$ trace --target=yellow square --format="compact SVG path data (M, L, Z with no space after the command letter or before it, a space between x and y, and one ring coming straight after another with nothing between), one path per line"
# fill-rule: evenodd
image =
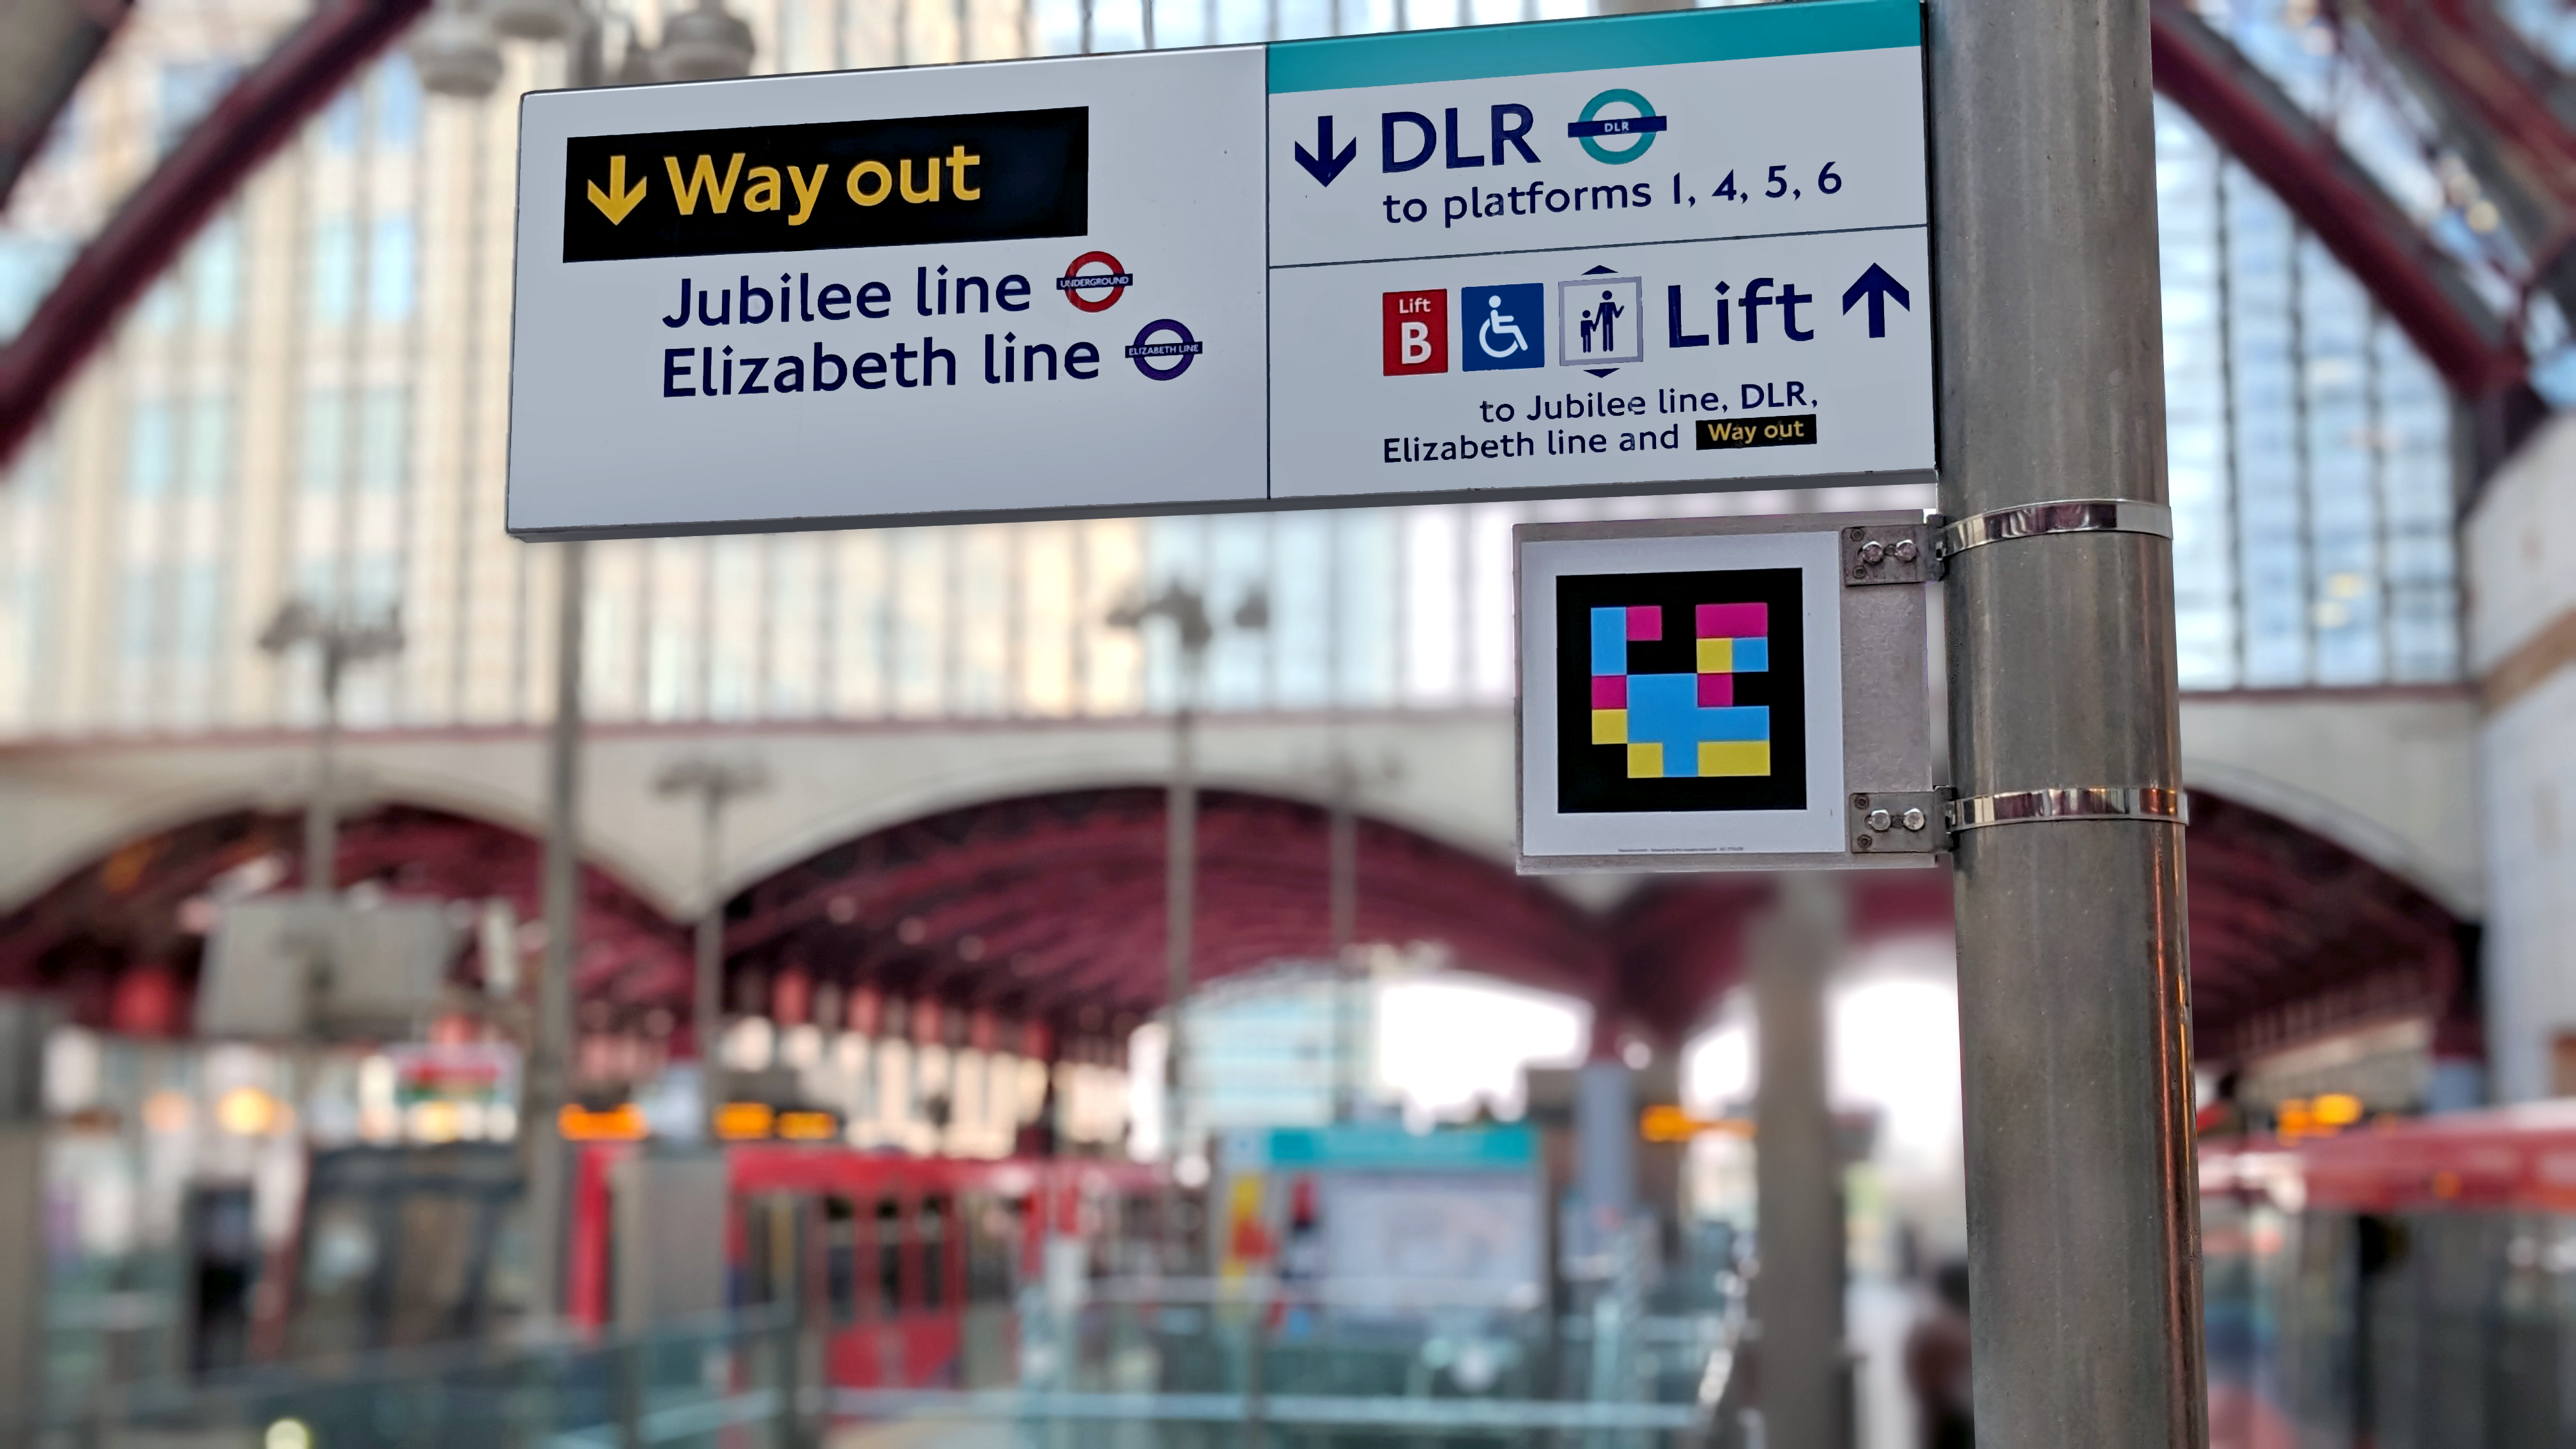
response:
M1732 673L1732 638L1702 638L1697 641L1697 673Z
M1630 743L1628 747L1628 778L1661 778L1664 774L1663 745L1659 743Z
M1771 747L1769 741L1705 742L1698 743L1698 774L1703 777L1726 776L1768 776L1771 772Z
M1591 712L1593 745L1627 743L1627 710L1596 709Z

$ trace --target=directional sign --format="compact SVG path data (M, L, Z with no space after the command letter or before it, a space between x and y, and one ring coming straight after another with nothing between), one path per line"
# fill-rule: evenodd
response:
M523 537L665 534L1455 496L1722 487L1757 479L1921 475L1935 464L1919 7L1911 0L1817 0L1807 3L1167 53L533 94L523 108L507 525Z
M564 536L798 528L850 522L1257 504L1267 498L1261 151L1263 51L1241 48L1005 65L828 74L532 94L523 107L508 514L514 534Z
M1440 32L1274 47L1270 65L1272 494L1283 499L1482 488L1539 489L1930 469L1933 457L1927 227L1918 10L1910 5L1828 4L1687 13L1642 25L1613 21Z
M1944 837L1932 789L1926 583L1935 576L1922 515L1882 513L1519 526L1516 536L1520 660L1520 862L1525 872L1604 868L1686 870L1929 865Z

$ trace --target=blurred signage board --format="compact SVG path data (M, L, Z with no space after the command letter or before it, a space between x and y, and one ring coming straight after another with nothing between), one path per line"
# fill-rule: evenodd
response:
M1539 1159L1535 1130L1519 1125L1414 1133L1399 1125L1347 1124L1334 1126L1237 1129L1224 1137L1224 1155L1228 1167L1283 1170L1391 1168L1417 1172L1444 1170L1489 1171L1533 1168Z
M1523 872L1602 869L1691 870L1927 866L1947 840L1933 788L1926 584L1938 576L1932 528L1919 513L1880 513L1530 525L1517 527L1519 862Z
M458 945L440 901L386 901L361 907L343 901L315 902L301 895L272 895L227 904L211 940L199 986L195 1023L198 1035L217 1038L290 1039L318 1033L402 1035L442 1005L446 975Z
M523 102L507 527L522 537L637 536L1416 499L1725 487L1750 479L1923 475L1934 463L1920 8L1909 0L1819 0L1809 3L1214 49L544 93Z
M1273 1269L1294 1297L1336 1316L1377 1319L1525 1311L1544 1303L1545 1215L1538 1133L1524 1124L1411 1133L1399 1124L1345 1124L1327 1127L1236 1129L1221 1138L1226 1255L1231 1272Z

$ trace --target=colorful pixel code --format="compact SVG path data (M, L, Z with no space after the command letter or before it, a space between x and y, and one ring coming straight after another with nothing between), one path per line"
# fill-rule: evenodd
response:
M1562 810L1804 809L1803 684L1797 676L1799 570L1779 569L1560 578L1560 729L1560 794Z
M1663 605L1594 607L1591 611L1591 740L1596 745L1625 745L1627 775L1633 779L1768 775L1771 771L1769 707L1735 703L1735 682L1738 674L1767 672L1768 627L1766 603L1702 604L1692 610L1695 669L1690 673L1630 673L1627 644L1664 638Z

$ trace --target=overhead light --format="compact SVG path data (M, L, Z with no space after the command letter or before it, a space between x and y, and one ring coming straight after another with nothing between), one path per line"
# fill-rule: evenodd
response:
M266 1134L279 1118L279 1104L269 1094L256 1088L244 1086L232 1089L218 1099L215 1115L218 1125L226 1132L240 1136L257 1136Z
M734 78L748 75L757 50L749 23L723 9L719 0L701 0L696 8L677 14L663 24L661 39L652 56L654 70L663 80L694 81Z
M820 1141L831 1140L839 1135L839 1123L830 1112L806 1110L778 1113L776 1120L776 1135L782 1139L793 1141Z
M483 0L495 29L502 35L533 40L557 40L571 34L579 18L573 0Z
M640 1141L649 1134L649 1126L642 1108L636 1103L628 1102L603 1110L590 1110L573 1103L561 1108L558 1119L560 1134L566 1141L579 1142Z
M433 94L477 100L489 96L499 84L503 67L497 32L488 16L443 3L413 33L406 48L422 86Z
M726 1103L714 1116L714 1134L721 1139L732 1141L760 1140L772 1136L776 1113L769 1105L753 1102Z

